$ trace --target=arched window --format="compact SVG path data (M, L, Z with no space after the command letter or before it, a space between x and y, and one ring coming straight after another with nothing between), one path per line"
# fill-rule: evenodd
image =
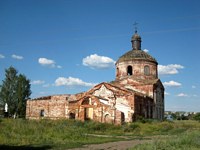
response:
M127 69L127 75L131 76L133 74L132 70L132 66L128 66Z
M106 114L104 120L105 123L112 123L112 120L109 114Z
M119 74L119 68L117 66L116 71L116 75L118 78Z
M144 75L150 75L150 67L148 66L144 66Z

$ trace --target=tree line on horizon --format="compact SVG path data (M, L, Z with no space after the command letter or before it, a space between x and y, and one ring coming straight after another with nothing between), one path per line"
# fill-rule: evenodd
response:
M11 66L7 69L5 69L5 78L0 86L0 106L2 113L5 113L5 106L7 103L8 111L7 113L9 117L13 117L15 118L17 117L24 118L26 114L26 102L28 98L29 100L31 93L31 86L30 81L26 76L22 74L18 74L18 71L13 67Z

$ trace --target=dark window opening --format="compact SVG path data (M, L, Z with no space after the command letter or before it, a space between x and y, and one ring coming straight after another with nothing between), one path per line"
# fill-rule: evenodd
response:
M44 110L41 110L40 113L40 117L44 117L45 113Z
M127 75L131 76L133 74L132 70L132 66L128 66L127 69Z
M89 98L85 99L84 100L82 103L82 105L88 105L89 103Z
M84 120L90 120L89 115L89 108L84 108Z
M123 112L121 112L121 123L123 124L125 121L125 116Z
M69 115L69 119L75 119L75 113L70 113Z
M119 74L119 68L117 68L116 71L117 71L116 75L118 78Z
M150 75L150 70L149 66L144 66L144 75Z

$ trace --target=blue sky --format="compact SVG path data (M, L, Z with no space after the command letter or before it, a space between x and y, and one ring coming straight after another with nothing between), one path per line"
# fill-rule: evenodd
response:
M5 69L12 65L17 69L19 73L25 74L31 81L32 98L46 95L76 93L86 91L96 84L105 81L111 81L115 79L115 70L114 63L123 54L131 49L131 37L134 33L134 29L133 25L136 20L139 24L138 31L142 38L142 49L148 51L149 54L156 58L159 64L159 76L165 87L165 109L175 111L200 111L200 58L200 8L200 0L194 0L128 0L41 0L0 0L0 84L4 78Z

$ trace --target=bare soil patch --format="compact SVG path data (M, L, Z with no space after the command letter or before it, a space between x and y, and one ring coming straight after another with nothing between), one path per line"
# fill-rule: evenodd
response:
M138 137L122 136L117 136L103 135L87 134L91 136L105 137L109 137L122 138L122 140L121 141L113 142L104 143L100 144L96 144L84 145L83 147L79 148L69 149L72 150L128 150L129 148L133 148L135 146L139 144L143 144L147 143L152 142L153 139L165 139L170 137L172 136L164 135L148 136L142 137Z
M151 141L149 140L128 140L130 141L125 141L111 142L100 144L85 145L81 148L76 148L70 150L126 150L135 146L139 144L141 144Z

